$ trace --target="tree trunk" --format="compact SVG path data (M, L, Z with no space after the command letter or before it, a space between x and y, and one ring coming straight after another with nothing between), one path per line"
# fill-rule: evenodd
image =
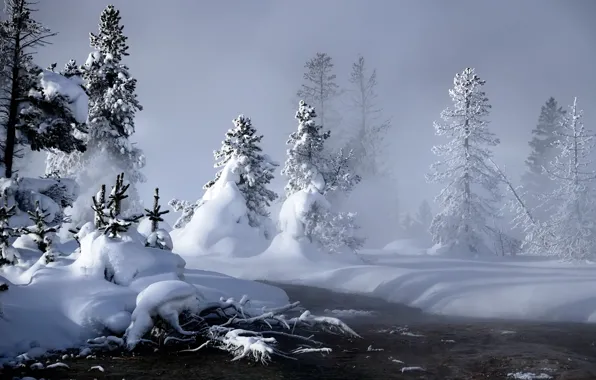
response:
M16 26L13 38L15 43L12 60L12 65L11 80L12 78L8 120L6 126L6 136L3 161L5 166L5 178L11 178L13 173L13 169L16 139L16 128L18 113L18 105L19 101L18 96L20 63L22 18L18 17ZM22 14L24 2L20 1L18 10L19 14Z

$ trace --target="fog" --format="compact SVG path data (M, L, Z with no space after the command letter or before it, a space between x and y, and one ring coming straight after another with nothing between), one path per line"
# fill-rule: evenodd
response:
M585 125L594 129L596 121L596 78L594 71L596 36L596 3L587 0L570 2L543 0L509 1L363 1L339 0L290 2L272 0L207 2L191 0L152 1L116 0L112 3L120 10L130 49L125 61L138 81L138 96L145 110L138 113L135 140L147 155L146 175L149 179L141 188L146 200L150 199L152 187L159 186L164 200L177 197L194 201L202 195L202 185L214 175L212 151L218 147L233 118L241 112L252 118L254 126L264 135L263 149L280 162L284 162L287 136L297 127L294 115L305 62L318 52L325 52L333 58L339 83L345 86L353 62L362 54L370 67L378 70L379 94L385 116L393 118L388 137L390 148L385 158L395 172L402 211L415 211L422 199L432 200L440 188L426 183L424 176L435 159L430 148L441 141L434 137L433 122L450 102L448 94L454 74L471 65L487 83L486 91L493 107L490 128L502 139L494 158L516 179L523 171L531 130L535 127L541 105L552 95L565 107L577 96L585 114ZM58 34L49 46L39 51L35 59L42 67L56 61L60 67L72 57L82 63L90 52L88 34L96 31L100 13L108 3L101 1L53 0L40 2L37 18Z

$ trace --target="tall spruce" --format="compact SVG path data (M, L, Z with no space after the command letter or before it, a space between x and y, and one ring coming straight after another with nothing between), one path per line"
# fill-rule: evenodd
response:
M84 188L95 188L105 181L106 173L117 173L124 172L130 184L128 201L123 206L122 213L135 214L143 211L136 185L146 180L141 170L145 165L145 157L141 149L135 146L130 140L135 132L135 114L143 108L137 98L136 90L137 80L133 78L123 60L128 54L127 38L123 33L124 27L121 23L120 11L109 5L101 12L98 34L90 33L90 45L94 50L81 68L86 90L89 97L88 128L86 139L89 150L84 154L74 155L59 155L48 160L46 172L56 171L63 177L76 177ZM88 201L90 197L85 197L73 207L73 220L74 224L79 225L91 220ZM97 165L101 165L103 170L97 170Z
M305 65L306 71L303 76L304 82L297 94L299 98L312 105L317 109L318 123L328 129L332 128L337 120L337 115L335 115L331 104L333 100L339 96L341 92L339 86L336 81L336 74L334 74L334 65L330 56L325 53L316 53L315 57L307 61Z
M430 229L434 242L459 247L459 251L475 254L484 253L491 235L490 223L497 213L497 202L502 198L499 190L500 176L488 163L492 155L491 148L499 145L499 140L487 129L490 106L483 88L485 81L480 79L472 68L467 68L461 73L456 74L453 87L449 92L454 108L447 108L441 114L444 123L435 123L436 136L446 136L450 140L447 144L433 147L433 153L439 157L440 161L433 165L427 178L432 182L447 185L437 197L441 209L433 219Z
M593 165L592 156L595 143L595 135L585 127L582 121L583 113L577 105L576 97L568 112L562 121L560 130L556 132L557 140L556 144L560 152L551 163L547 171L558 186L550 196L557 202L554 212L547 224L547 252L563 259L584 260L593 260L596 255L596 201L596 174L592 169Z
M269 216L268 206L279 196L273 191L267 188L274 176L273 171L278 164L271 160L269 156L262 153L262 149L259 145L264 135L257 135L250 118L240 115L233 120L234 128L228 131L220 149L214 152L216 162L215 167L223 168L218 171L215 178L203 186L206 190L217 184L226 166L233 158L235 167L230 168L237 176L236 184L244 197L248 211L249 224L254 227L261 226L262 218Z
M369 72L364 57L360 56L353 65L349 80L351 84L350 93L350 108L354 111L356 122L355 128L356 132L349 145L353 149L355 158L354 162L357 173L362 177L370 177L380 174L386 168L382 167L382 156L385 145L384 140L391 123L389 119L382 119L382 110L378 104L378 96L376 89L378 84L376 68Z
M552 97L542 106L537 125L532 131L532 138L529 144L531 152L525 162L527 167L527 171L522 178L522 183L529 195L534 197L549 190L554 190L552 180L544 173L544 168L548 168L549 164L557 155L558 151L557 147L558 133L561 128L561 124L566 113L564 109L560 107L555 99ZM532 199L532 207L539 203Z
M0 23L0 67L1 84L0 119L4 135L2 139L2 154L0 158L4 167L4 177L11 178L15 171L15 158L21 158L22 147L35 151L44 150L52 150L70 153L77 151L81 152L85 150L84 141L77 137L78 132L83 131L84 120L78 120L70 105L71 99L67 96L56 91L49 91L43 88L49 83L61 79L56 74L42 69L33 63L32 57L38 48L45 46L54 33L32 18L32 7L34 3L27 0L5 0L6 19Z

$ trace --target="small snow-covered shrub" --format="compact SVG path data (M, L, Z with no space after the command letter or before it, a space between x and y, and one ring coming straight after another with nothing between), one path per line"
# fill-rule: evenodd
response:
M0 192L6 195L9 206L16 205L15 215L11 219L11 223L15 228L29 226L29 219L28 212L35 212L37 205L47 213L45 220L49 226L55 226L61 224L65 218L64 209L72 204L77 197L79 191L78 186L74 180L63 178L20 178L16 176L10 179L0 178Z
M298 191L289 196L284 203L280 212L280 228L283 232L288 233L296 239L305 238L311 242L317 244L326 251L335 253L347 250L354 252L361 248L364 240L356 235L358 227L354 220L354 214L331 211L331 206L322 194L312 186L307 189Z
M59 229L56 227L48 227L47 220L49 213L40 207L39 201L37 201L35 211L28 211L28 213L33 225L29 227L24 227L19 230L21 233L26 235L32 239L36 243L39 250L44 253L51 248L53 234Z
M161 207L159 204L159 189L156 187L154 195L154 203L153 210L145 209L147 219L151 222L150 230L144 246L149 247L163 249L172 251L173 246L172 239L168 232L163 229L159 228L159 223L164 221L162 216L170 212L169 210L161 211Z
M101 234L98 230L87 234L81 241L81 251L78 258L72 265L83 275L104 278L119 285L127 286L134 280L141 277L167 273L174 273L182 280L186 262L178 255L165 250L146 248L142 236L132 231L116 239Z

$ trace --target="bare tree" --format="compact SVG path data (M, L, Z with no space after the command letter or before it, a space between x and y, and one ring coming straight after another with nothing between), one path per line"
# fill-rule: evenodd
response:
M366 66L364 57L359 56L358 60L352 66L352 71L349 79L351 86L350 108L358 113L356 133L350 144L356 159L358 174L362 176L366 175L373 176L379 174L382 163L380 159L384 146L383 141L385 134L391 125L390 119L382 119L382 110L378 105L376 89L378 83L376 68L370 74Z
M305 83L302 84L301 88L297 93L298 97L305 102L314 106L316 110L320 125L325 128L329 128L330 121L332 120L331 110L329 106L331 101L340 95L341 91L336 82L336 76L333 72L334 65L330 56L325 53L317 53L315 57L306 62L305 67L307 70L304 74Z
M74 131L73 125L77 125L75 117L67 106L67 100L63 96L46 94L39 83L42 70L32 62L32 56L37 48L47 45L49 38L56 34L31 18L33 2L26 0L5 0L6 20L0 23L0 56L2 56L0 67L0 80L2 93L0 97L0 119L3 123L5 135L2 147L3 154L1 158L5 168L5 177L12 177L14 170L14 159L20 157L18 145L28 145L32 150L51 149L68 152L85 150L85 146L83 142L72 135Z

